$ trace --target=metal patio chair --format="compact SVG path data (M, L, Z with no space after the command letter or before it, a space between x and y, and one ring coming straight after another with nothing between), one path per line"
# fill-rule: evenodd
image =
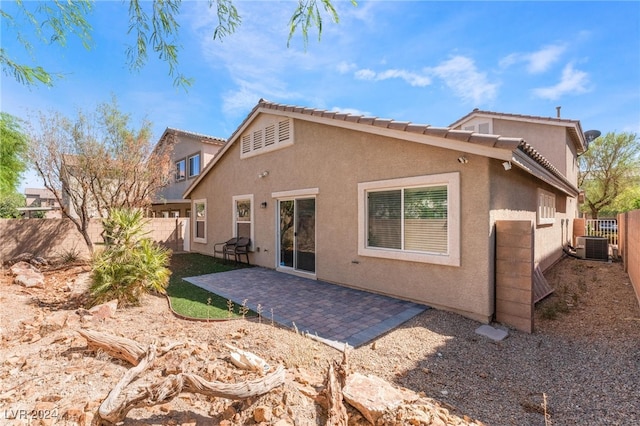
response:
M233 247L238 243L239 238L235 237L223 242L214 244L214 259L216 256L216 254L220 254L222 259L227 262L228 256L229 251L233 252Z

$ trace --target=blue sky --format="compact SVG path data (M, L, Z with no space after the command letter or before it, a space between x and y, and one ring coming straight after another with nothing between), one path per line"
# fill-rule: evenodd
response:
M584 129L598 129L604 132L640 132L640 2L438 2L360 1L356 8L346 1L334 1L341 20L336 25L325 15L321 41L312 30L306 50L298 33L287 49L288 21L297 3L289 1L235 2L243 21L236 33L219 42L211 37L218 20L206 1L183 1L180 17L180 71L196 81L188 91L174 87L166 65L153 57L139 73L127 70L125 49L134 41L127 34L127 5L119 1L97 1L89 18L93 29L92 49L87 51L73 38L66 47L36 45L31 56L21 51L13 33L3 26L1 44L18 60L29 61L33 58L46 69L66 75L51 88L22 86L6 75L1 75L1 110L26 119L35 112L54 110L72 116L79 109L90 109L116 95L123 111L131 114L136 125L144 117L152 121L155 141L167 126L227 138L261 98L280 103L335 110L446 127L475 108L501 112L555 117L557 106L562 106L562 118L579 119ZM2 10L12 11L12 5L2 2ZM31 180L22 186L41 186Z

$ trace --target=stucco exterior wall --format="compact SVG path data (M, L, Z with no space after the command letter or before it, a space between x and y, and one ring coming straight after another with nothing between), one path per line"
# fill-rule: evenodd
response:
M200 139L183 135L179 135L176 143L174 144L171 156L173 165L171 171L170 184L159 193L155 198L159 200L177 200L181 199L185 191L197 176L191 177L188 176L188 158L199 153L201 157L201 162L200 167L202 171L208 163L215 155L221 147L220 145L205 143L201 142ZM175 163L184 158L187 172L186 178L181 181L175 181Z
M535 246L534 261L543 271L558 260L562 255L563 244L570 243L573 230L573 220L576 216L576 199L572 198L537 180L527 173L515 167L508 171L504 169L499 161L493 160L491 164L491 199L490 226L492 236L496 220L530 220L534 228L534 240ZM555 194L556 200L556 212L554 224L536 225L536 219L538 188Z
M273 192L316 189L316 274L318 279L399 297L458 312L475 319L487 322L493 314L493 279L490 274L489 239L489 164L486 158L467 154L468 164L460 164L456 159L463 153L297 120L294 124L294 146L240 160L239 143L231 147L190 195L192 200L207 199L206 243L192 242L191 251L213 254L213 243L225 241L233 235L233 196L254 195L254 252L250 255L253 264L270 268L276 267L277 200L272 197ZM358 183L397 178L430 175L451 172L460 172L461 214L461 266L446 266L368 257L358 255ZM269 171L268 177L258 177L263 171ZM259 208L262 202L267 202L267 208Z
M567 157L567 145L573 145L567 138L567 132L565 126L557 126L529 123L521 121L505 120L493 118L493 133L505 136L518 137L523 138L556 167L561 173L569 178L573 182L572 178L566 174L570 172L577 173L573 165L573 160Z

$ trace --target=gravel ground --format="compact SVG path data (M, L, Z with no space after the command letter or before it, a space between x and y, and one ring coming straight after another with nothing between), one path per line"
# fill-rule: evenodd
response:
M545 395L548 416L554 425L640 425L640 310L628 277L622 270L622 264L585 261L566 258L545 274L555 291L553 295L540 303L536 310L536 332L531 335L512 330L509 337L498 344L475 334L478 323L450 313L430 310L377 341L374 347L358 348L351 360L362 370L372 373L456 407L462 413L490 425L545 425L543 402ZM547 312L558 312L556 319L549 320Z
M584 261L566 258L545 274L556 293L536 306L536 333L528 335L511 329L506 340L496 343L474 333L478 323L455 314L430 309L372 343L354 350L350 355L350 371L375 375L435 399L460 417L467 416L489 425L545 425L544 397L548 421L555 425L640 425L640 308L621 264ZM207 375L210 363L221 379L243 380L227 367L223 350L225 341L258 354L272 364L283 363L292 375L309 377L311 382L321 382L330 361L341 359L341 354L327 346L264 322L234 321L215 323L189 322L171 316L164 298L148 297L142 307L118 311L115 317L92 323L83 323L69 294L77 294L80 279L76 278L80 270L48 275L47 289L26 289L12 284L9 276L0 277L1 324L0 355L0 409L33 408L42 400L61 407L81 407L80 412L94 410L128 366L86 350L84 340L73 330L87 326L129 337L146 345L155 339L192 342L183 367ZM197 397L179 397L166 406L133 410L124 425L179 424L220 424L223 418L230 424L253 424L250 407ZM290 413L292 399L281 392L259 402L274 405L274 412ZM323 424L323 411L307 404L300 425ZM46 327L47 319L61 314L67 315L65 326L55 329ZM352 416L350 426L367 424L360 417ZM23 425L19 420L7 424Z

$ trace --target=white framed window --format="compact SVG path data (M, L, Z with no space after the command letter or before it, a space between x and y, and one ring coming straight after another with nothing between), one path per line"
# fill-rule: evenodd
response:
M555 223L556 205L556 199L555 194L538 188L537 197L537 208L536 221L537 225L549 225Z
M248 131L241 136L240 141L241 145L240 154L241 158L245 158L282 148L293 144L293 121L288 118L278 118L278 120L270 122L260 128Z
M188 157L188 177L191 178L196 176L199 175L201 170L200 153L198 153Z
M460 266L460 183L459 172L362 183L358 184L358 198L359 236L358 254L364 256L455 266Z
M251 247L253 247L254 241L254 198L252 194L247 195L233 196L233 237L243 237L250 238L251 242Z
M206 217L207 213L206 204L206 199L200 199L198 200L194 200L192 210L194 214L193 221L193 241L200 243L207 243L206 232Z
M175 181L181 181L185 179L186 177L186 162L185 158L180 160L176 161L175 166L176 166L175 173Z

